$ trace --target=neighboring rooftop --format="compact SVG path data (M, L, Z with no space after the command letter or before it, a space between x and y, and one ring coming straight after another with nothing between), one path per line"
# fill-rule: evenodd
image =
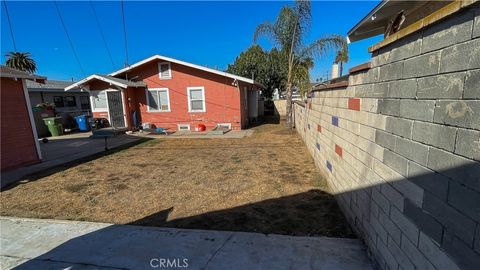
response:
M64 88L76 82L72 81L56 80L45 80L45 83L39 83L35 81L27 81L26 85L29 90L31 89L40 90L59 90L64 91Z
M369 48L370 53L399 39L418 31L451 15L466 7L467 7L479 1L477 0L451 1L399 1L385 0L380 3L348 32L347 37L348 41L352 42L383 34L385 39L377 44Z
M41 82L47 79L45 77L32 74L22 71L11 68L6 66L0 65L0 77L13 78L36 80Z

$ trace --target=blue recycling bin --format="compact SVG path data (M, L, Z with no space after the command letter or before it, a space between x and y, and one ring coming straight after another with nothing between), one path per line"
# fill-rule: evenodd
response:
M90 130L90 126L88 120L88 118L91 116L83 115L79 115L81 116L76 116L75 119L80 131L88 131Z

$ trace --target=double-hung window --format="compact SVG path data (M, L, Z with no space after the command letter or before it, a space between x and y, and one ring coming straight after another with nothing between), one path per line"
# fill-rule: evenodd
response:
M158 64L159 66L159 73L160 79L172 79L171 66L169 62L162 62Z
M187 88L188 98L188 106L189 112L204 112L206 111L205 102L205 91L204 87L189 87Z
M168 88L153 88L151 89L147 89L146 91L147 99L148 111L153 112L169 112L170 110L170 106L169 93Z

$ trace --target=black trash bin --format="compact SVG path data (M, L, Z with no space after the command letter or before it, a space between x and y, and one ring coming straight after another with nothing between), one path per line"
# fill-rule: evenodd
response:
M103 128L110 127L110 125L108 119L104 118L89 118L88 120L92 131L95 130Z

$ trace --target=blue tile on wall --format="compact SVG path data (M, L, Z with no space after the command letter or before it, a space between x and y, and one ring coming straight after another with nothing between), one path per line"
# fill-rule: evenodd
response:
M316 146L316 147L319 151L320 149L320 145L317 141Z
M310 124L308 124L308 129L310 129Z
M332 172L333 169L331 163L328 161L326 161L326 166L329 171Z
M337 116L332 116L332 123L333 125L338 127L338 122L339 120Z

